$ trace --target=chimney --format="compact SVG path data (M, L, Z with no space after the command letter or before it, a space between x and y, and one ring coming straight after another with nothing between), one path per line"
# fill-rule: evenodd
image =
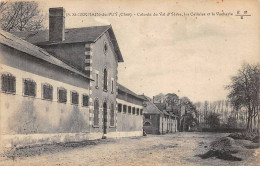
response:
M61 41L65 40L65 11L63 7L60 7L56 8L50 8L49 11L49 41Z

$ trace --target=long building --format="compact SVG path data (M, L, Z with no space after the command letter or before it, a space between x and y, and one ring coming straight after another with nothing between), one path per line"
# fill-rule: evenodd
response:
M32 32L18 32L11 34L0 30L1 88L0 102L1 124L0 130L1 136L1 143L6 146L10 146L75 141L112 137L139 136L143 135L143 99L134 94L126 88L118 84L118 64L124 61L111 25L79 28L65 29L65 10L62 8L49 8L49 30L44 30ZM132 108L127 114L118 112L118 105L122 104Z

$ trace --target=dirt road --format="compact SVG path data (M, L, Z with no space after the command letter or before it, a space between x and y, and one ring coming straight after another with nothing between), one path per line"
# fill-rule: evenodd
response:
M231 162L214 158L202 159L196 155L204 153L209 149L209 143L219 137L225 136L228 134L210 133L174 133L176 134L158 135L149 135L145 137L114 139L101 140L92 142L94 144L75 145L63 146L41 147L41 155L20 153L23 157L10 158L4 157L1 158L0 165L86 165L90 166L103 165L162 165L219 165L259 165L259 153L257 156L258 149L245 149L237 153L236 156L242 158L242 161ZM29 155L31 157L24 157ZM26 149L22 150L26 152Z

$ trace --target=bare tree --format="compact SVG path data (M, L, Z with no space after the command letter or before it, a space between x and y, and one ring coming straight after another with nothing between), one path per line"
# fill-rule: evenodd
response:
M247 129L250 133L253 129L253 122L255 122L259 112L259 81L260 66L258 65L252 65L246 64L239 70L237 75L232 77L232 83L225 88L230 90L230 92L228 96L230 100L232 105L236 110L240 109L244 107L247 109Z
M9 32L16 31L29 31L38 30L42 28L43 28L43 22L44 18L40 11L38 7L38 3L31 1L33 2L1 2L0 5L0 17L1 29L2 29Z

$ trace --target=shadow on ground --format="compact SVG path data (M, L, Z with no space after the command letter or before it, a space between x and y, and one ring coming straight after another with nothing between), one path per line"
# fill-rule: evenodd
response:
M90 140L78 142L57 143L51 144L45 144L28 146L20 147L19 148L15 147L12 148L6 151L0 156L5 157L15 160L13 159L23 157L28 157L40 155L45 154L51 154L64 151L68 151L77 148L84 148L88 146L90 147L93 146L100 144L105 144L111 142L115 142L115 140L111 139L102 140L100 139L98 140Z

